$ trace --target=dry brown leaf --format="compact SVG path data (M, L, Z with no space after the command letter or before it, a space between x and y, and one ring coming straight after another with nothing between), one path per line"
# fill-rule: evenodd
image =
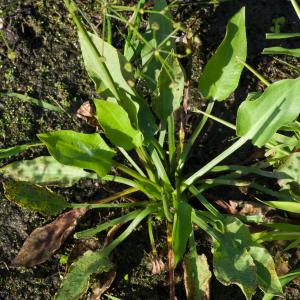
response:
M102 295L110 288L116 277L116 273L117 274L115 270L113 270L105 274L104 278L101 279L99 283L99 286L95 287L92 291L92 295L90 299L93 300L100 300Z
M189 300L199 299L208 300L210 299L210 282L212 274L209 268L209 265L207 261L205 254L198 255L196 259L189 253L185 255L183 260L184 280L184 284L186 292L187 298Z
M80 107L77 111L76 114L77 117L82 119L87 122L90 126L97 127L99 126L99 124L95 116L96 112L95 108L89 101L85 101Z
M157 275L161 274L161 272L165 270L166 267L163 261L161 256L154 255L156 256L152 255L150 256L151 262L151 270L153 275Z
M40 264L48 260L61 246L68 236L72 233L76 226L78 221L88 210L84 208L77 208L79 209L74 209L62 214L49 224L35 229L25 241L23 245L16 258L12 262L12 266L19 266L32 267L36 265Z

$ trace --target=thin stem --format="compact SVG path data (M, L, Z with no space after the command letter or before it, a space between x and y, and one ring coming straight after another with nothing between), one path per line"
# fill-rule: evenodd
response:
M197 198L208 211L216 217L221 220L223 219L222 214L220 214L218 210L210 203L208 201L195 186L193 186L193 185L189 187L189 191Z
M112 29L111 18L109 17L106 18L107 26L107 41L111 46L112 44Z
M168 138L169 154L170 172L172 175L176 168L176 149L175 136L175 132L174 115L172 114L168 117L167 121L168 125Z
M137 216L141 211L142 210L138 209L127 214L117 218L107 221L109 222L102 223L95 227L91 228L75 233L74 237L78 239L86 239L92 237L101 232L115 225L122 224L126 223L136 218Z
M130 21L133 25L134 23L135 28L139 28L141 19L140 15L140 9L144 7L145 1L146 0L139 0L139 1L135 7L134 6L134 11L132 16L130 17ZM132 42L135 38L136 34L135 36L134 32L131 27L129 27L127 36L124 48L124 53L125 57L128 51L132 46Z
M154 147L158 153L160 157L163 161L166 161L166 155L164 150L158 141L155 138L151 140L151 143Z
M218 122L219 123L225 126L234 130L236 130L236 126L231 123L224 120L208 113L201 110L195 109L194 109L191 111L202 114L207 117Z
M121 183L122 184L136 188L138 188L140 191L138 184L134 181L130 179L118 176L111 175L107 175L104 177L100 178L101 180L106 181Z
M163 206L165 216L169 223L172 223L173 221L173 217L171 213L170 213L168 200L163 190L162 189L161 195Z
M237 60L242 64L251 72L263 83L267 86L269 86L272 84L269 82L260 74L249 65L245 62L241 60L241 59L237 57Z
M119 150L130 163L141 176L146 177L146 176L142 170L135 162L131 157L126 150L120 147L118 147Z
M146 178L140 175L140 174L124 165L120 163L116 162L114 162L114 166L118 169L134 178L138 180L142 180L142 181L144 180L151 181Z
M157 251L155 246L155 242L153 233L152 218L150 215L148 218L148 233L151 246L152 250L153 256L157 256Z
M72 208L85 208L89 209L104 208L124 208L140 206L145 206L149 205L149 201L145 201L141 202L125 203L83 203L70 203L69 207Z
M174 260L173 241L172 235L173 229L173 224L168 222L167 225L167 236L168 256L168 260L169 280L169 300L174 300L176 299L175 294L175 285L174 266Z
M85 29L81 21L78 17L76 13L77 9L77 7L74 1L68 0L64 0L65 5L69 12L73 20L73 21L84 38L88 43L90 47L90 51L92 56L93 56L96 61L98 68L98 70L101 74L101 76L107 87L118 100L120 100L120 96L115 84L110 73L109 72L103 60L103 58L97 49L92 40Z
M162 148L164 145L166 133L166 131L165 127L161 127L163 128L160 130L158 142Z
M199 135L200 134L208 119L208 117L204 116L196 128L191 137L188 141L184 148L184 150L179 160L178 165L178 171L182 169L194 144ZM214 105L214 101L210 102L209 102L206 109L206 113L210 114L212 110Z
M205 174L209 171L219 163L233 153L247 142L249 138L246 136L242 136L244 137L239 138L236 142L215 158L195 173L184 182L182 188L184 190L191 185L199 178Z
M203 220L202 219L198 214L197 216L194 210L192 213L192 222L199 226L199 227L210 235L216 240L220 239L219 238L219 235L217 231L211 227Z
M108 203L125 196L136 192L140 189L134 188L128 188L111 196L97 200L93 203Z
M169 179L163 164L154 146L150 145L149 148L149 150L151 154L151 159L153 162L156 168L157 173L160 179L161 177L162 181L169 185L171 185L171 183Z
M103 255L107 256L122 242L130 235L133 231L142 221L146 217L157 209L157 206L154 206L152 205L146 208L141 212L139 214L130 224L125 231L121 234L113 241L107 246L105 247L103 251Z
M136 152L143 164L145 168L147 173L150 180L154 182L156 181L156 177L153 171L149 162L149 157L144 148L135 148Z

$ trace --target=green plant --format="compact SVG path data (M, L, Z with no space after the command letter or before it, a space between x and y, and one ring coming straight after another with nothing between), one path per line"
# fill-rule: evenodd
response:
M241 180L242 176L250 173L266 177L274 177L273 173L258 166L218 166L221 162L249 141L259 147L268 146L282 127L295 122L299 115L300 80L283 80L269 85L262 94L250 95L241 105L238 111L236 127L211 115L215 101L225 101L237 87L247 56L247 45L245 25L245 9L243 8L229 21L224 39L205 67L199 81L199 90L208 103L205 112L199 111L204 115L190 137L186 138L182 125L177 131L173 113L181 107L185 85L185 73L179 61L173 37L184 28L179 24L174 23L165 0L156 1L152 9L144 8L145 1L140 0L135 7L127 7L106 3L106 28L101 38L94 32L88 32L78 15L80 11L72 0L64 0L65 4L78 31L80 45L86 69L94 83L99 98L93 99L96 111L95 115L102 131L88 134L66 130L37 134L41 142L0 150L0 157L4 158L36 146L46 146L51 155L9 164L0 169L5 178L4 184L5 195L10 200L46 215L56 215L67 209L73 209L57 217L53 226L63 219L66 232L71 232L78 220L88 209L129 208L130 212L93 228L75 234L75 238L88 238L116 225L130 222L126 229L99 251L88 251L71 265L56 299L78 299L87 291L91 274L106 272L112 268L109 254L131 234L143 220L148 220L149 236L154 255L156 253L152 224L153 218L163 219L166 223L170 293L170 299L175 299L174 270L182 260L187 274L186 288L189 299L204 299L211 274L205 256L198 255L194 233L198 226L213 238L213 270L217 279L225 285L236 284L241 288L247 299L252 298L258 286L265 294L282 296L282 287L276 273L272 257L262 245L265 235L261 234L260 239L250 233L242 218L220 213L214 205L205 198L205 191L215 186L248 186L275 198L296 202L292 195L271 190L257 183ZM212 118L236 130L237 140L220 154L193 174L188 174L185 169L192 148L209 118ZM112 181L128 186L124 190L110 197L89 203L68 203L61 195L54 193L43 187L53 185L70 186L82 178L100 178L104 181ZM26 246L13 263L29 266L45 261L61 244L68 234L62 231L63 236L58 236L48 252L39 258L33 257ZM111 45L111 22L114 18L126 24L128 31L123 55ZM141 191L147 199L140 201L112 203L117 199ZM139 20L144 13L150 14L145 34L139 32ZM47 103L15 94L18 98L49 109L54 108ZM141 80L151 98L150 103L136 90ZM191 198L198 199L202 209L195 209L189 202ZM27 246L42 237L39 230L27 242ZM120 13L125 10L132 11L134 16L128 21ZM117 151L127 159L127 166L116 159ZM131 157L134 152L139 157L139 163ZM270 205L278 203L264 202Z

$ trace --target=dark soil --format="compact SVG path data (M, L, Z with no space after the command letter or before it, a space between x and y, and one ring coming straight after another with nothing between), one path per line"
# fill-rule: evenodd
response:
M0 91L15 91L28 94L36 98L59 104L70 113L62 116L7 97L0 97L0 149L37 140L36 133L52 130L67 129L89 132L95 130L72 116L83 102L92 98L94 88L86 74L78 47L76 32L68 19L62 1L48 0L0 0L0 17L4 22L3 34L8 45L16 54L15 60L9 59L8 49L0 38ZM277 62L270 56L264 56L260 54L264 47L273 46L274 42L265 40L264 35L269 32L273 19L284 16L287 20L282 27L283 32L299 32L299 22L288 0L232 0L215 7L198 4L190 4L198 1L185 1L185 5L174 10L175 17L188 25L197 34L201 37L202 45L201 49L195 49L192 61L191 104L196 107L202 106L197 88L197 82L201 69L223 38L227 21L241 6L246 6L248 42L249 47L248 62L271 82L285 78L292 78L297 76L291 69ZM51 299L59 286L66 267L59 262L61 256L68 255L76 242L72 237L64 245L48 262L31 269L10 267L10 262L15 257L26 238L33 229L50 221L33 212L19 207L5 200L1 190L0 199L0 299ZM149 267L149 258L150 250L146 228L141 226L114 254L113 259L117 267L117 277L110 290L110 294L123 299L168 299L168 292L166 273L152 276ZM234 133L211 122L194 150L188 172L192 171L225 149ZM218 104L215 111L218 116L234 123L238 105L244 100L247 93L261 88L260 82L245 70L239 87L226 104ZM67 190L58 190L71 199L78 202L107 195L111 189L118 190L117 186L102 186L101 182L86 180ZM213 279L211 290L213 300L244 299L239 289L233 286L226 288ZM89 213L81 222L81 229L94 225L115 213L109 211ZM99 6L96 1L81 1L86 12L95 22L99 21ZM229 159L231 163L246 160L255 149L248 145ZM40 155L44 150L27 151L15 157L1 161L1 165L16 160L29 159ZM300 299L300 284L295 281L286 288L286 299ZM164 225L156 224L159 249L166 256ZM178 274L177 299L185 299L180 269ZM210 255L209 243L202 237L198 251ZM299 40L292 39L286 42L276 41L276 45L299 47ZM300 266L294 251L290 258L293 267ZM191 114L190 119L192 125L198 117ZM261 299L262 295L258 293L255 299ZM284 58L293 63L298 63L289 58Z

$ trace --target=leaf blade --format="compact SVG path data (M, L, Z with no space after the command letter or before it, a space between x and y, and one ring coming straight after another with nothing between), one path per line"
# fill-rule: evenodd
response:
M199 89L203 96L208 99L211 98L220 101L224 100L235 90L238 85L241 74L244 66L239 63L238 59L246 62L247 52L247 43L245 23L245 7L244 7L230 19L228 23L226 33L224 39L205 67L202 75L199 81Z
M132 148L136 148L142 146L143 142L143 137L141 132L132 127L130 120L127 113L121 106L116 103L95 99L94 103L96 107L96 116L101 126L104 130L105 134L112 143L127 150L131 150Z
M58 217L52 222L44 226L36 228L25 241L21 249L17 255L11 263L15 266L19 266L32 267L40 264L48 260L61 246L67 238L73 231L79 219L86 213L86 209L81 208L79 209L74 209L63 214Z
M50 191L50 190L23 182L16 182L11 180L7 180L3 182L3 184L6 198L11 201L14 202L20 206L27 207L37 211L45 215L56 215L65 209L69 207L68 202L60 195Z
M300 110L300 78L295 79L288 79L279 81L274 83L267 88L262 95L253 100L250 99L243 102L238 109L237 118L237 136L244 136L249 135L249 139L252 139L253 144L260 147L269 141L279 128L290 123L298 117Z
M79 133L69 130L62 130L43 134L38 134L39 139L46 145L51 155L58 161L63 164L77 167L94 171L101 177L104 177L109 171L112 165L112 158L115 154L115 151L110 148L101 137L98 133L90 134Z
M17 161L0 168L0 173L2 173L4 177L10 178L16 181L22 181L34 184L43 185L53 185L69 187L76 183L82 178L97 178L96 174L87 172L82 169L77 167L67 166L60 163L57 160L50 156L42 156L37 158L30 160Z
M89 284L89 280L91 275L96 273L100 273L108 271L112 268L112 264L107 257L98 251L96 252L88 251L71 265L68 272L63 281L61 288L55 296L55 300L66 300L64 299L73 300L78 299L87 291Z

